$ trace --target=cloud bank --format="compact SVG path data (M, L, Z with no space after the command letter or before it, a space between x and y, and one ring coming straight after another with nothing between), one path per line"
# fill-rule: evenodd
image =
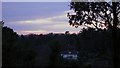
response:
M73 27L70 26L68 22L68 18L66 17L66 13L65 12L67 11L63 12L62 14L56 16L45 18L40 19L42 18L40 18L31 20L27 20L19 21L9 22L9 25L13 27L16 27L15 30L18 34L26 34L33 33L38 34L43 33L44 34L53 32L54 33L65 33L65 31L70 31L71 33L78 32L79 32L82 27L77 28L77 29Z

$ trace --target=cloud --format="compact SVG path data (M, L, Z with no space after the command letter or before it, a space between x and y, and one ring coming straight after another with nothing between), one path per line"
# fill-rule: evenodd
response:
M37 34L42 33L44 34L52 32L54 33L58 32L56 33L64 33L65 31L69 31L73 33L74 32L79 32L82 27L75 29L77 28L71 27L68 23L68 17L67 19L66 14L64 11L62 14L51 17L45 18L40 18L29 20L18 21L10 22L9 25L13 26L15 30L18 34L26 34L33 33Z
M29 34L33 34L34 32L34 34L47 33L47 31L43 30L20 30L22 31L17 31L18 34L23 34L25 35Z
M16 24L23 25L32 25L30 24L37 25L35 24L40 25L45 25L56 24L57 23L58 25L58 22L62 22L62 23L67 21L67 19L66 14L62 14L64 15L60 15L47 18L41 18L30 20L17 21L11 22L10 23L10 24L14 24L14 22L16 22Z

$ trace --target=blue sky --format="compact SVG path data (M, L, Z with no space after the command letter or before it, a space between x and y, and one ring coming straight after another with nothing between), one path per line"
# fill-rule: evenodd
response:
M2 18L5 22L5 25L10 27L14 29L18 34L26 34L33 33L38 34L42 33L44 34L53 32L54 33L64 33L66 31L70 31L71 33L75 32L79 32L82 27L76 29L76 28L70 26L68 22L69 19L66 16L67 12L70 11L69 8L69 2L3 2L2 7Z

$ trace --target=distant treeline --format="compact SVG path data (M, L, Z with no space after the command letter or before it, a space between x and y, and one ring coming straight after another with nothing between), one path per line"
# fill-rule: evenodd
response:
M43 34L36 35L36 34L23 35L19 35L10 28L8 27L3 27L2 30L2 57L3 55L2 62L2 66L3 68L8 67L27 67L32 68L36 66L41 66L41 68L53 66L55 65L57 61L56 60L57 55L63 47L69 44L75 46L80 53L80 62L87 66L89 64L93 66L95 65L98 66L112 65L112 42L113 40L111 35L111 31L109 30L96 30L92 28L87 29L83 29L79 34L69 34L69 32L68 31L63 34L58 34L50 33L45 35ZM118 27L117 34L118 45L120 45L120 30ZM39 55L43 56L38 58L37 56L41 56ZM41 57L42 59L42 60L40 59ZM42 62L46 61L45 62L45 63ZM42 58L45 57L47 58Z

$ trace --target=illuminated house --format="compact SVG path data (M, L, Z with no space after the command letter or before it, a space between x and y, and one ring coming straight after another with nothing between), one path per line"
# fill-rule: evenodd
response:
M65 46L60 52L60 57L65 60L77 60L78 58L78 54L80 53L76 50L75 46L73 46L67 45L69 46Z
M77 60L78 58L78 51L63 51L62 53L61 51L61 56L63 59L72 60Z

